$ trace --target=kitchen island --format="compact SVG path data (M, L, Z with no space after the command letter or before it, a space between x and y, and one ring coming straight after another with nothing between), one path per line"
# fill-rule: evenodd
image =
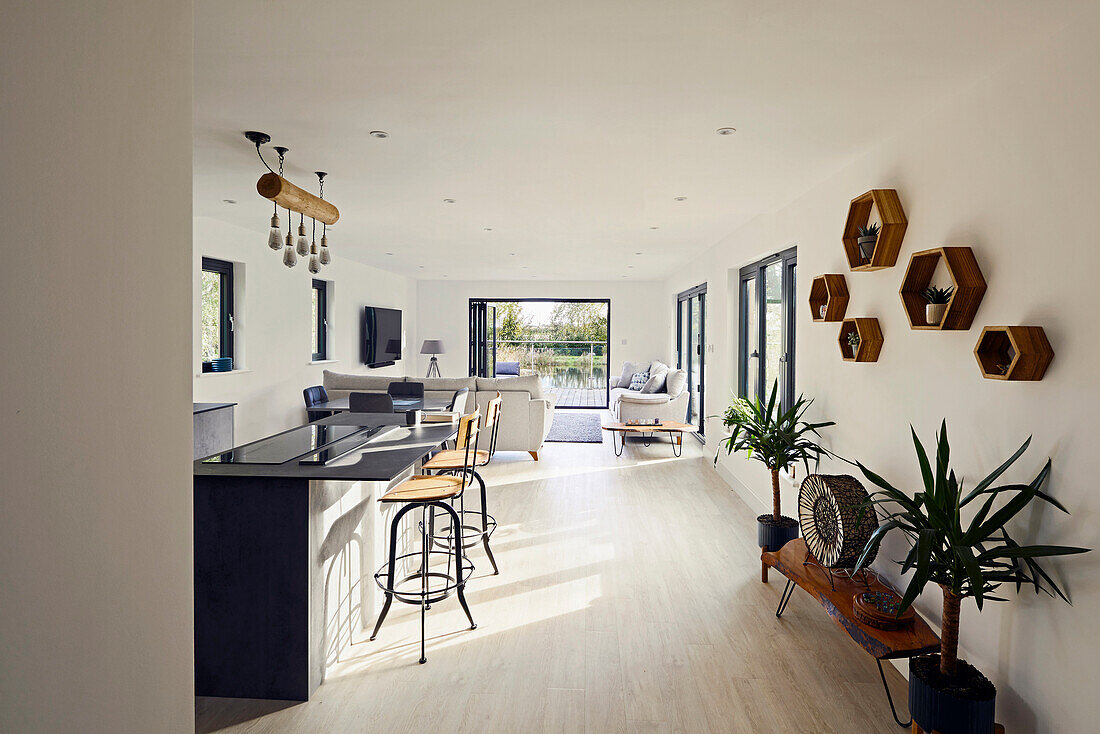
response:
M372 575L383 559L384 529L391 509L379 506L377 499L391 486L410 475L427 454L457 434L454 424L404 425L404 415L342 413L194 462L195 668L196 695L294 700L306 700L323 680L325 668L375 614L379 597Z

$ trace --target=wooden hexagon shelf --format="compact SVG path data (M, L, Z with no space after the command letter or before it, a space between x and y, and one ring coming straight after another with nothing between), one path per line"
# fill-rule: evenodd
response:
M849 209L842 239L847 260L851 270L857 272L878 270L895 266L907 225L907 219L895 189L874 189L852 200ZM859 228L867 224L872 208L877 210L880 218L881 228L870 262L862 262L858 246Z
M813 322L838 322L843 320L849 300L849 293L843 274L825 274L814 277L810 290L809 301ZM825 307L825 316L821 315L821 308Z
M984 377L988 379L1015 381L1040 381L1055 354L1041 326L988 326L983 329L974 351Z
M884 340L877 318L850 318L843 320L838 338L838 342L844 361L855 362L877 362ZM847 335L854 331L860 335L860 342L853 358Z
M940 247L914 253L911 257L899 292L911 329L918 330L968 330L971 326L978 307L987 289L987 285L971 249L967 247ZM942 259L955 289L943 317L938 325L928 324L926 317L926 301L920 293L930 285L938 264Z

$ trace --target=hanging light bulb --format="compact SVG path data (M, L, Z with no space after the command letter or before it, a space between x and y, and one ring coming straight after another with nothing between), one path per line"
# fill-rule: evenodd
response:
M297 258L294 247L293 236L288 226L288 231L286 235L283 260L283 264L289 268L293 268L297 262ZM291 218L290 211L288 208L288 222Z
M311 253L308 268L311 273L316 274L320 271L321 265L319 257L317 244L313 243L311 246Z
M330 253L328 249L327 230L327 223L323 223L323 232L320 245L319 261L321 265L328 265L331 261ZM324 197L323 186L324 188L324 180L328 173L321 171L315 172L319 181L319 196L323 201Z
M282 235L280 227L280 220L278 215L276 205L276 211L271 219L271 227L268 242L268 246L273 250L279 250L282 246Z
M297 250L297 254L304 257L309 255L309 243L306 235L306 231L304 225L304 214L301 216L298 231Z

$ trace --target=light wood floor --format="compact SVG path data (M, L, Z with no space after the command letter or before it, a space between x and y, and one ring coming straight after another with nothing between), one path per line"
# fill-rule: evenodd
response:
M476 569L467 594L479 629L470 631L455 597L438 604L428 613L428 663L418 666L419 616L414 607L395 604L375 643L359 630L308 704L205 698L196 700L198 732L518 732L522 731L787 732L895 732L874 662L806 594L797 591L781 621L773 615L783 583L760 584L754 517L761 509L748 507L715 474L697 441L685 438L683 459L673 459L668 443L628 444L622 458L615 459L610 444L546 444L536 464L526 454L502 453L487 471L492 508L501 524L492 541L502 574L492 577L480 548L472 553ZM905 705L904 677L887 666L894 698Z

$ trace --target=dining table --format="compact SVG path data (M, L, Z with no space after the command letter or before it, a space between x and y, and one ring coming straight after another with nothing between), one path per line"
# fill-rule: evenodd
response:
M393 397L394 412L404 412L409 410L442 411L449 409L451 402L451 398L442 396L437 397L426 396L422 398ZM349 397L343 397L317 403L309 407L310 412L327 411L334 414L350 410Z

